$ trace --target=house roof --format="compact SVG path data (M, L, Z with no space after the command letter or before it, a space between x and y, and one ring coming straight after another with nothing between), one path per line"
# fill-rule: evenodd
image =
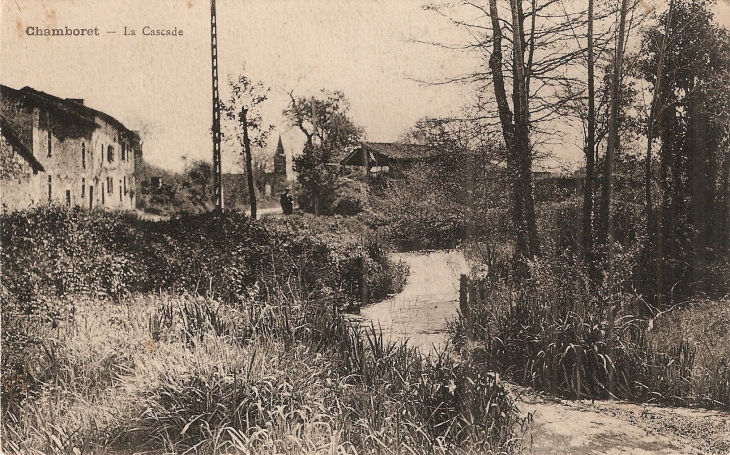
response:
M390 143L374 142L361 142L360 145L347 155L341 161L341 165L363 166L363 151L367 152L369 160L378 162L384 164L390 162L408 162L428 159L435 157L441 153L438 150L425 145L413 144Z
M70 116L87 123L96 124L96 116L119 130L135 143L139 143L140 139L137 133L128 129L120 122L110 115L87 106L77 101L69 99L65 99L39 91L27 86L19 90L16 90L0 84L0 94L3 98L7 96L11 96L22 100L31 105L42 106L59 112L66 116Z

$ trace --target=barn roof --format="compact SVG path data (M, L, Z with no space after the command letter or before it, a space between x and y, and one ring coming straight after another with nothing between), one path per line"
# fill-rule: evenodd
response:
M361 142L359 146L341 160L341 165L356 166L363 166L363 151L367 152L369 160L384 164L391 162L409 162L429 159L439 155L439 151L426 145L376 142Z

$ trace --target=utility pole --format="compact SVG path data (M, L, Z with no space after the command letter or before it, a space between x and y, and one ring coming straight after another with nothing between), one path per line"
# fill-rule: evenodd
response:
M240 120L243 131L245 160L248 185L249 199L250 200L251 218L255 220L257 217L257 204L255 190L254 178L252 168L252 159L250 145L250 141L248 136L247 113L247 108L242 108L240 115Z
M221 139L220 104L219 95L218 72L217 37L217 22L216 15L215 0L211 0L211 47L212 69L212 97L213 105L212 109L213 113L212 131L213 137L213 181L215 210L221 211L223 207L221 170Z

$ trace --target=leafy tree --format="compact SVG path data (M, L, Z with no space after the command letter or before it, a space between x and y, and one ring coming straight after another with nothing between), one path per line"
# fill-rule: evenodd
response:
M212 208L213 198L213 192L210 184L213 174L212 164L208 162L200 160L195 160L188 165L185 171L185 178L182 183L182 187L187 191L186 195L189 202L195 207L200 209L204 212L208 211Z
M656 129L660 140L658 185L661 199L656 216L656 262L655 291L658 307L685 297L690 293L706 292L711 263L727 259L729 252L730 198L727 191L729 162L728 145L730 113L730 36L726 30L714 23L709 2L699 1L674 0L673 9L660 16L658 24L646 31L641 52L643 76L655 89L654 97L660 100L656 108Z
M290 106L283 112L289 121L305 135L306 141L303 152L300 156L294 158L294 164L301 190L298 196L300 207L304 210L317 214L330 212L336 198L337 178L337 163L347 151L357 144L364 133L348 116L349 103L342 92L337 91L331 92L322 90L319 98L296 97L290 92Z
M261 81L255 82L250 79L243 72L236 77L229 74L228 78L231 94L228 102L221 102L221 108L225 119L223 137L230 144L236 144L241 147L240 155L243 159L244 167L246 171L252 218L256 217L255 177L253 168L252 145L260 150L265 148L269 135L274 129L273 125L265 125L258 107L268 99L269 89Z

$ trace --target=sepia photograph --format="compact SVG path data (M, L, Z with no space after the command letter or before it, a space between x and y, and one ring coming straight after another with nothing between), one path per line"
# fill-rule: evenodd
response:
M0 0L0 455L218 455L281 454L474 455L693 454L730 455L730 0L24 0Z

